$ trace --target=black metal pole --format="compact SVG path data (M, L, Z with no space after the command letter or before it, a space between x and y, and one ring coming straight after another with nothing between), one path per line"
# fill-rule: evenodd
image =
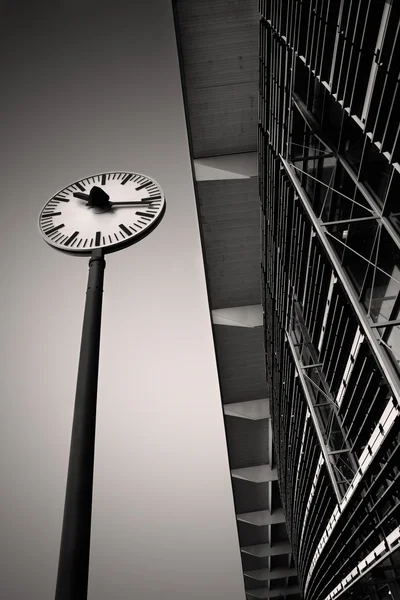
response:
M89 263L89 271L81 343L71 441L62 530L57 579L55 600L87 600L89 564L92 500L96 415L97 389L103 288L105 262L102 249L95 249L92 253Z

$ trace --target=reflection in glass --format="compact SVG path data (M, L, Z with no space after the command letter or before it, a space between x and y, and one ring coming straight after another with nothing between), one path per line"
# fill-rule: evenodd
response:
M374 265L369 266L368 273L365 284L364 294L362 301L368 313L375 322L379 322L398 319L399 313L399 302L398 298L400 291L400 252L396 245L386 230L382 226L380 236L378 253L376 261L376 252L373 258Z

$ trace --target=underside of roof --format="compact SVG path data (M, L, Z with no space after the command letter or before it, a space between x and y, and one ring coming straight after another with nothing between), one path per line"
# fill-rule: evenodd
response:
M259 81L258 66L259 13L257 0L175 0L174 8L189 138L196 180L196 191L210 305L212 310L214 338L225 421L225 426L246 593L248 600L255 598L289 597L298 600L301 596L286 530L275 465L265 369L264 332L261 306L261 287L260 206L258 192L257 155L258 90Z

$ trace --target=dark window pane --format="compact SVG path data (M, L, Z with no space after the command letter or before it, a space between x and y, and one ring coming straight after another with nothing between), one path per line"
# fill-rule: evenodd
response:
M327 231L331 234L330 237L336 252L348 274L357 292L361 293L372 255L374 251L378 229L378 225L376 220L371 220L327 226Z
M296 61L295 75L294 86L294 91L307 106L308 83L311 75L309 70L301 59L297 56Z
M387 159L383 156L374 143L372 143L367 137L366 144L365 153L361 169L360 179L372 193L376 201L382 206L385 198L386 191L388 186L391 169Z
M322 120L322 126L323 130L326 135L326 141L329 142L336 150L338 147L339 139L342 121L344 114L345 114L340 104L327 92L324 96L324 102Z
M332 183L333 190L326 200L322 214L323 221L330 221L348 219L357 216L368 217L368 212L361 208L362 214L353 214L357 206L352 200L360 201L355 197L356 191L356 185L340 163L338 163L334 171L334 175ZM362 205L366 204L364 199Z
M371 260L378 268L370 265L368 270L363 301L365 307L374 321L383 322L389 320L393 320L398 318L400 308L398 298L400 291L400 251L384 227L381 228L380 239L378 254L377 259L375 251L372 254Z
M361 161L365 138L365 135L357 123L349 116L345 115L343 125L340 143L340 153L352 167L357 175L358 173Z
M292 161L304 155L305 133L305 122L295 106L293 106L292 115L292 124L291 139L289 156Z
M393 173L392 178L388 192L384 213L389 219L400 235L400 173L393 168Z

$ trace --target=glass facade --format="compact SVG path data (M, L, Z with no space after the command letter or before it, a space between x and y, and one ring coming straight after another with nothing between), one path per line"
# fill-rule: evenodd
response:
M360 599L390 597L400 600L400 140L400 103L399 76L400 54L400 11L398 3L376 0L260 0L260 67L258 144L259 166L259 192L262 211L262 273L266 363L280 489L290 539L304 596L307 600Z

